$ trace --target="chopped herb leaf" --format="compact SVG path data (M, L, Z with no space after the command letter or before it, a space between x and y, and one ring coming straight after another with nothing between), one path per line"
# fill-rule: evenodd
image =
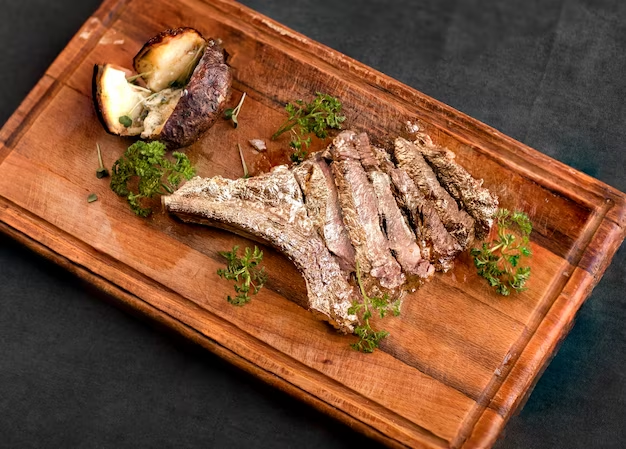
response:
M94 193L92 193L88 196L87 201L89 203L91 203L97 201L98 198L96 194Z
M120 116L119 119L118 118L120 124L127 128L131 126L133 121L132 120L129 116L125 115L124 116Z

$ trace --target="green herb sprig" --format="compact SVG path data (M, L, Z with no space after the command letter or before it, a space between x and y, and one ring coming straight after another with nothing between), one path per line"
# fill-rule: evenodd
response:
M144 207L143 202L147 199L152 198L156 195L170 194L177 188L183 178L188 179L195 175L195 170L192 166L187 156L179 152L172 152L173 162L165 157L166 151L165 145L157 140L149 143L138 141L130 146L122 157L115 162L111 170L112 174L110 185L111 189L118 195L126 198L132 210L141 217L147 217L153 211L148 207Z
M360 339L356 342L351 344L352 348L358 351L366 353L372 353L375 349L379 347L381 341L389 335L389 332L382 330L376 331L371 327L370 320L373 315L372 309L379 314L379 318L384 318L390 310L397 317L400 313L400 299L390 304L388 295L386 293L381 297L370 297L366 294L361 277L359 264L357 261L356 268L356 273L357 281L363 300L362 302L354 301L348 310L348 314L361 315L360 320L362 323L355 328L354 333Z
M256 247L252 250L246 246L243 257L237 255L239 246L234 246L231 252L219 252L219 254L227 260L227 267L224 269L218 269L217 273L221 278L238 282L233 286L237 294L234 298L229 295L227 298L228 302L237 306L242 306L248 303L251 299L249 295L251 291L253 295L258 293L267 281L267 277L264 267L258 267L263 258L263 252Z
M155 92L139 100L130 110L127 115L125 115L118 117L118 122L127 128L131 127L133 123L133 113L138 106L143 105L148 101L157 96L160 95L160 92ZM134 86L135 88L143 90L147 92L151 92L150 90L142 88L138 86Z
M497 239L490 242L484 242L481 248L473 248L471 252L479 276L484 277L492 288L493 286L500 295L508 296L512 291L519 292L528 289L524 286L530 277L531 267L519 265L523 258L531 257L532 253L529 244L529 237L532 231L532 224L529 218L525 213L518 211L511 212L505 208L497 211L496 220L498 228L497 233ZM515 226L521 235L520 239L514 234L508 231Z
M139 74L133 75L125 78L128 83L132 83L134 82L140 78L153 72L152 70L144 72L143 72Z
M248 178L250 177L245 159L243 153L242 149L239 143L237 143L237 145L241 161L244 175L243 174L243 178Z
M96 143L97 152L99 164L99 168L96 171L96 176L99 180L100 179L107 177L110 175L109 171L105 168L103 162L100 148L99 143Z
M274 140L287 131L292 133L292 137L290 145L294 151L291 156L291 160L296 163L302 162L306 158L308 148L312 142L311 134L321 139L327 138L329 129L341 129L341 124L345 121L346 117L341 114L342 104L338 99L327 94L317 92L316 97L311 103L306 103L300 99L286 105L285 109L288 114L288 118L272 136L271 139Z
M238 116L241 111L242 106L246 97L246 93L244 92L239 102L235 108L229 108L224 111L224 117L232 121L234 128L238 128Z

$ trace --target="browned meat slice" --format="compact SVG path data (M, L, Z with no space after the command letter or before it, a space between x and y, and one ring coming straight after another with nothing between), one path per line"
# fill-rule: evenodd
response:
M464 206L467 211L476 221L476 234L480 239L488 234L493 224L494 218L498 208L498 199L482 186L482 180L475 179L461 166L454 161L455 156L453 152L434 146L428 136L420 135L416 141L416 146L436 173L439 181L458 202Z
M406 221L400 209L392 192L391 182L388 175L379 171L372 171L367 174L373 186L378 199L379 212L383 220L383 227L386 233L389 243L390 248L404 271L408 275L418 276L423 279L429 278L432 274L434 270L428 260L423 259L415 235Z
M403 138L396 138L394 148L394 154L398 167L408 174L425 197L432 201L433 205L445 227L458 242L462 249L468 248L474 237L474 220L467 212L460 210L456 201L440 183L434 171L422 156L416 145Z
M411 229L399 207L392 191L392 187L389 175L382 172L374 150L369 141L367 134L361 132L356 139L356 148L363 166L367 173L378 200L378 207L383 229L386 234L392 252L405 273L410 276L417 276L423 279L430 277L434 271L428 260L423 258L414 233Z
M398 263L391 253L388 241L381 228L376 194L359 159L355 146L356 133L349 131L343 131L333 140L333 144L329 148L329 153L332 158L331 169L337 188L340 206L343 214L343 220L355 250L357 262L362 272L368 274L377 279L381 286L387 289L397 289L405 282L405 277Z
M348 313L349 308L358 295L353 287L348 284L335 258L331 255L307 214L300 188L292 172L285 166L278 166L270 172L253 178L232 180L217 177L205 179L197 177L188 182L172 195L163 197L163 203L166 210L185 221L199 223L222 228L245 235L255 236L269 243L289 257L300 271L306 282L310 310L344 332L352 332L358 318Z
M337 191L330 169L326 161L322 158L320 153L313 153L308 159L294 169L293 172L304 194L305 204L309 216L318 232L324 240L329 251L336 256L340 266L344 271L351 272L355 270L355 252L344 224L341 210L339 206Z
M406 172L396 167L391 161L388 154L384 150L372 147L383 172L390 176L398 204L407 212L410 222L414 230L423 257L431 262L437 270L447 271L452 265L452 261L462 249L458 243L445 228L431 202L426 199Z
M380 170L380 162L377 158L374 148L372 146L366 133L359 133L355 138L355 146L357 153L362 165L367 172L375 170Z

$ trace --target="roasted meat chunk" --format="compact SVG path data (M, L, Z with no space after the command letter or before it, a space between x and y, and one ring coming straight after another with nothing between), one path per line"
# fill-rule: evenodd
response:
M416 276L421 279L425 279L431 276L434 270L432 266L427 259L423 258L414 233L410 227L406 218L398 204L389 174L383 172L375 150L371 145L367 133L360 133L356 139L356 148L363 166L374 189L378 202L378 207L383 229L387 237L390 249L406 275L411 276Z
M388 151L372 146L366 133L343 131L335 137L327 149L320 153L313 153L301 164L291 168L280 166L267 173L248 179L227 180L219 176L207 179L194 178L173 194L162 199L166 210L184 220L222 228L259 239L272 245L292 260L306 281L309 309L345 333L354 330L360 319L351 312L364 295L383 299L389 306L398 307L406 291L416 289L437 270L448 271L455 258L473 238L475 221L461 208L467 203L457 201L446 191L454 188L461 199L473 185L450 157L433 146L422 148L400 138L392 151L398 161L397 166Z
M356 260L360 267L362 273L368 274L379 282L381 287L392 290L398 288L406 281L400 266L391 253L388 241L381 227L378 205L376 194L361 163L355 146L356 134L352 131L344 131L337 136L329 148L329 154L333 161L330 165L337 189L344 222L356 253Z
M206 179L198 177L192 179L173 194L162 198L165 209L182 220L226 229L243 235L256 237L270 244L287 256L301 272L306 282L310 310L343 332L352 332L357 317L347 312L353 301L358 297L355 288L347 282L335 257L331 254L308 216L300 188L292 172L285 166L277 166L269 173L246 179L229 180L219 176Z
M465 211L460 209L456 201L440 183L435 173L414 144L403 138L396 138L394 146L393 154L399 168L405 171L411 178L424 196L431 201L444 226L457 241L462 249L467 248L474 238L474 219Z
M329 251L336 256L341 268L347 272L355 271L355 252L343 220L343 215L339 205L337 190L329 167L326 161L322 158L320 153L314 153L305 161L293 170L295 176L303 192L308 214L321 237L323 238Z
M461 166L456 162L454 153L448 150L436 147L428 136L421 134L416 141L416 147L432 167L439 181L455 200L459 202L476 221L476 236L482 238L488 234L493 224L498 207L498 198L489 192L486 188L482 187L482 181L474 178Z
M394 192L399 205L406 211L413 229L423 257L431 262L437 270L446 271L452 266L452 261L462 249L458 243L445 228L431 201L426 199L409 175L403 170L396 167L391 161L388 154L384 150L375 149L378 160L383 171L389 175L394 187Z

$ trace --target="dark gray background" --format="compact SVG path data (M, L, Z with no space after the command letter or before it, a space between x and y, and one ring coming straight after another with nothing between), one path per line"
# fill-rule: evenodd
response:
M70 275L0 235L0 447L216 447L277 447L322 448L375 447L375 443L229 366L212 355L111 306L99 294ZM245 0L246 4L317 40L430 95L543 152L620 189L626 191L624 141L626 134L626 3L622 0L509 0L505 1L439 0L411 1ZM626 251L622 248L579 314L576 325L539 382L524 409L509 424L497 448L626 448L626 288ZM98 5L99 1L0 0L0 124L4 123L60 51Z

